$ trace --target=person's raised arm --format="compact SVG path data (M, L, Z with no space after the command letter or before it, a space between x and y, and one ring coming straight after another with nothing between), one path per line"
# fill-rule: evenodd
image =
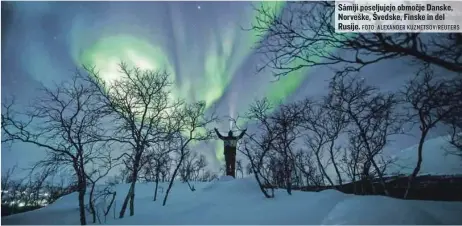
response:
M220 139L223 139L223 137L219 132L217 129L218 128L214 128L215 131L217 135Z
M244 129L238 137L238 139L241 139L244 135L247 129Z

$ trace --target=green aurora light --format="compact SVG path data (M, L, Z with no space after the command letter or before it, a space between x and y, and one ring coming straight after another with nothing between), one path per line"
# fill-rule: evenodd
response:
M173 92L173 97L185 99L189 102L200 101L205 101L208 109L220 99L231 82L233 77L245 58L252 52L252 48L265 35L257 32L248 32L248 37L244 38L244 42L239 42L238 48L233 48L240 37L237 36L239 27L231 26L224 26L223 30L210 32L209 36L213 38L208 45L202 62L196 59L191 59L191 62L183 62L178 66L180 71L175 71L174 67L169 60L169 57L161 46L153 44L147 40L131 35L123 35L103 36L75 57L76 63L96 66L104 80L108 82L118 78L118 65L121 61L125 62L130 66L153 70L160 69L165 70L170 74L175 85ZM270 83L263 87L265 97L274 104L282 102L294 92L306 78L307 70L300 70L282 78L278 82ZM276 2L260 2L256 7L263 6L280 13L286 3L280 1ZM220 161L224 161L222 142L216 141L216 158ZM233 106L237 103L230 103L230 115L234 114L236 110L240 111L248 107L246 102L243 106ZM186 74L191 72L191 67L195 67L194 72L201 71L203 75L201 79ZM181 29L174 35L180 35L184 45L184 35ZM251 21L256 22L257 15L252 10ZM241 127L248 122L240 120L237 125ZM177 81L177 75L181 75L181 82ZM293 62L294 66L300 62ZM203 66L197 69L198 64Z

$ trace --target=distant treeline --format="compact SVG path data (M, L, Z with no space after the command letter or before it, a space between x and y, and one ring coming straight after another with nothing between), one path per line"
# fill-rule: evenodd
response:
M462 201L462 175L453 175L449 176L445 175L423 175L416 178L413 185L410 190L407 199L418 200L447 201ZM295 187L292 189L297 190L314 192L332 189L337 190L347 194L366 195L385 195L383 188L378 181L376 181L365 183L361 181L351 183L346 183L342 185L334 186L309 186ZM408 176L395 176L386 178L386 183L389 190L389 194L388 196L396 198L403 198L408 185Z
M24 206L22 207L9 205L7 204L2 204L1 207L1 215L2 217L10 215L15 214L26 212L38 209L42 207L43 206L37 205L39 206Z

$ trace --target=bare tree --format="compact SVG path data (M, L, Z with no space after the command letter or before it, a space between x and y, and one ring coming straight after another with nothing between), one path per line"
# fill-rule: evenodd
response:
M268 137L259 137L264 140L261 142L257 141L257 138L243 138L243 145L240 146L239 151L245 155L249 161L249 165L248 169L254 176L262 192L266 198L274 198L274 189L266 176L262 172L264 165L264 161L267 156L266 156L270 149ZM268 186L271 191L271 195L267 190Z
M214 113L209 116L205 115L205 102L198 102L191 104L187 104L178 109L169 117L173 122L173 126L175 133L169 138L174 140L177 148L177 164L171 176L167 190L162 204L165 206L175 179L184 161L190 152L189 146L190 146L192 142L196 142L207 141L213 137L213 133L205 128L210 124L216 121Z
M10 168L2 173L1 178L1 196L2 200L4 196L6 194L8 194L10 187L11 189L11 184L13 180L13 178L12 178L16 169L17 169L17 165L14 165L14 166Z
M404 198L408 196L410 190L414 179L419 173L423 159L423 149L425 140L430 130L443 120L451 116L460 106L460 100L458 99L460 96L454 95L456 90L453 90L454 87L451 80L447 79L439 79L435 78L432 68L426 68L417 74L415 78L409 81L402 92L405 102L410 104L409 121L418 123L421 131L417 149L417 163L412 173L409 177L407 189Z
M286 174L283 160L276 154L278 153L273 151L268 153L268 161L264 163L263 167L262 165L262 170L264 174L268 177L271 182L270 186L271 185L277 188L285 188L286 186Z
M245 177L244 176L244 173L242 164L242 160L237 160L236 163L236 176L238 171L239 172L241 173L241 178Z
M286 75L290 73L307 67L340 65L341 72L358 71L366 66L389 59L406 58L413 62L432 64L454 72L462 72L462 35L458 33L431 34L423 33L359 33L355 35L336 33L334 25L335 3L331 1L320 1L315 2L288 2L281 12L274 10L264 5L255 9L257 17L255 22L251 25L250 30L262 36L256 50L263 56L264 63L257 69L269 68L275 70L276 76Z
M449 143L455 148L455 151L450 151L447 153L454 155L462 157L462 78L458 77L460 78L451 79L450 84L451 84L452 96L454 99L454 109L443 119L443 123L450 127L450 139Z
M245 167L246 176L247 175L251 175L252 173L252 167L251 163L248 163Z
M297 139L301 136L300 131L305 111L305 105L298 103L280 105L279 109L274 109L267 99L263 99L254 103L247 114L248 119L256 121L257 125L260 130L258 135L254 134L249 136L246 144L243 152L250 161L255 176L258 182L262 177L267 185L272 187L273 185L269 183L267 176L263 176L265 168L269 171L266 175L272 175L277 183L283 183L288 193L291 194L293 182L293 177L297 178L295 164L295 154L293 150L295 147ZM265 197L272 198L261 185ZM259 151L251 150L259 155L250 153L250 147ZM270 168L265 166L265 161L269 161L266 164L271 164Z
M319 173L318 168L317 170L316 164L313 157L314 153L312 150L302 150L297 153L296 158L296 165L301 172L305 177L306 183L308 185L312 185L318 187L323 186L324 182L323 175Z
M345 130L349 123L348 118L345 112L336 110L334 106L335 104L330 96L327 96L322 103L316 103L306 98L302 103L305 105L305 111L303 117L303 128L307 129L305 136L305 142L313 151L321 175L329 182L331 186L335 186L333 181L326 171L326 168L329 166L330 162L333 166L337 176L339 185L342 185L342 178L337 161L338 153L338 148L336 148L335 143L339 137ZM327 164L322 162L326 153L328 156Z
M450 139L449 143L457 150L455 151L449 151L449 154L456 155L462 157L462 124L460 124L459 120L455 121L455 120L451 122L451 128Z
M274 142L272 144L272 148L280 155L283 169L285 185L287 191L291 196L292 186L292 178L294 175L295 170L294 163L294 150L297 139L301 137L301 126L303 122L306 104L302 103L283 104L268 117L276 134Z
M107 200L106 194L107 195L112 195L111 198L111 200L109 204L105 210L104 211L105 223L107 219L107 215L108 215L110 210L111 210L112 205L114 204L115 198L117 193L114 191L115 192L110 192L104 193L105 197L102 199Z
M331 109L345 113L351 124L346 130L351 139L353 137L354 145L362 154L365 159L363 167L363 179L369 180L371 178L370 173L370 167L374 169L385 192L388 196L388 191L376 158L382 153L383 149L389 141L390 136L400 133L402 122L399 116L395 110L398 102L396 95L380 93L376 88L365 85L364 81L353 77L340 76L333 79L330 85L330 91L329 98L333 101L330 105Z
M331 186L335 186L331 178L326 171L327 164L323 164L322 160L324 156L324 146L330 142L333 144L334 141L330 141L328 128L326 126L331 119L326 117L325 116L325 109L319 106L314 106L316 105L307 99L306 98L305 103L307 107L304 116L304 123L303 125L306 130L308 130L305 136L305 143L312 149L315 156L318 168L324 178L329 182Z
M251 134L247 133L247 137L243 139L243 144L239 150L242 153L246 156L249 161L248 169L249 173L251 171L259 185L260 189L266 198L274 198L274 189L271 185L268 179L263 172L265 159L269 157L269 153L272 149L273 143L276 138L274 131L269 122L268 116L273 107L266 98L255 102L250 108L246 116L248 119L256 121L259 134ZM271 194L265 189L270 185Z
M214 180L218 179L218 175L217 174L210 171L211 170L206 170L205 172L204 170L202 174L201 172L201 177L200 175L199 181L204 182L210 182Z
M48 194L45 199L46 203L49 204L53 203L55 201L59 198L63 196L71 193L76 191L77 186L74 185L76 184L64 185L66 184L65 179L64 177L60 177L59 183L55 181L54 180L49 182L46 186L46 190Z
M111 156L111 152L112 148L108 146L101 146L99 153L100 153L97 157L92 160L92 164L91 168L85 176L86 176L91 185L89 195L89 208L92 215L92 223L96 223L97 217L98 215L95 206L95 202L98 197L95 197L95 189L97 184L101 179L105 178L114 167L118 165L118 163L114 163L114 161Z
M120 158L125 158L126 167L130 167L130 177L131 181L129 190L122 205L118 218L123 218L128 204L130 204L130 216L134 216L135 186L139 173L146 161L142 162L142 158L147 148L156 143L165 140L169 134L167 125L169 112L181 103L171 99L171 86L170 75L164 71L141 70L138 68L129 68L126 64L120 63L120 78L110 83L105 83L94 68L86 67L87 70L92 76L90 80L103 96L102 101L105 105L107 111L111 113L113 125L115 129L114 136L107 139L116 141L123 145L128 146L129 152L121 155Z
M198 155L197 152L191 152L185 157L183 165L180 167L179 172L180 178L182 181L187 183L191 191L195 191L195 190L194 186L190 184L190 181L198 181L201 173L201 171L203 171L207 165L207 163L206 159L204 155Z
M164 141L159 143L154 146L149 148L148 152L146 154L147 162L144 166L144 177L146 181L155 181L155 187L153 201L157 201L158 187L159 183L161 179L161 174L167 174L170 170L170 166L172 159L169 154L174 151L174 148L171 140L169 141ZM161 181L165 182L164 180Z
M13 109L13 103L3 105L1 126L3 131L2 142L17 141L33 144L46 150L47 155L46 159L40 161L38 165L59 167L63 168L68 167L72 168L76 177L78 186L78 195L80 218L80 222L83 226L86 224L84 195L85 196L87 184L87 178L85 177L88 161L94 157L94 147L100 140L99 138L104 132L101 119L104 118L104 114L101 110L101 106L97 100L98 93L84 80L82 75L77 72L70 82L64 82L63 84L57 85L52 89L43 87L41 95L33 103L29 112L21 114L17 114ZM22 121L21 118L27 118Z
M28 193L30 194L31 203L26 202L26 204L30 204L34 206L37 206L42 205L43 198L43 194L46 186L47 180L48 180L52 179L53 175L55 175L57 171L57 168L46 168L44 169L43 169L38 172L35 171L37 170L32 170L29 175L29 189Z
M352 183L354 187L353 190L354 194L358 194L357 191L356 181L359 174L359 169L361 162L362 153L360 148L357 145L356 138L354 137L349 137L349 142L347 147L343 149L343 153L341 156L340 162L343 164L340 164L342 171L343 172L348 176Z
M11 180L8 186L9 188L7 195L5 195L2 199L2 203L5 203L11 206L17 206L23 199L23 193L27 187L25 183L25 178L18 178L20 179Z
M326 123L323 125L325 133L327 137L328 145L329 143L328 150L329 156L333 166L338 179L338 184L342 187L343 182L337 159L339 153L341 148L335 146L335 143L341 134L345 132L347 127L351 123L347 113L344 111L337 111L338 104L333 95L328 95L324 100L323 104L321 108L324 114L319 115L323 118L328 120L321 120Z

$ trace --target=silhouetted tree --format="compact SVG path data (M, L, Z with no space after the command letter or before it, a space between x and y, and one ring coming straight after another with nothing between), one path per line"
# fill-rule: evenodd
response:
M408 117L410 122L414 122L418 124L421 131L417 149L417 163L411 175L409 176L408 185L404 198L407 197L413 181L418 174L420 170L423 158L423 148L425 140L430 130L443 120L450 117L456 111L460 108L460 92L453 84L454 81L449 79L439 79L435 78L433 70L428 67L418 73L415 78L409 81L402 92L405 102L409 104L410 108ZM457 91L459 95L454 95Z
M90 186L89 199L89 208L92 215L92 223L96 223L97 218L98 214L95 207L95 201L100 197L95 197L95 189L97 184L101 179L105 178L114 167L118 165L118 163L115 163L111 156L111 152L112 148L110 147L100 147L104 150L98 158L92 159L93 168L86 174L87 179L90 183L91 187Z
M351 181L354 187L353 193L357 194L357 184L356 182L358 177L360 173L360 166L362 162L363 158L362 159L363 156L361 150L358 146L357 138L355 137L351 137L350 135L348 145L343 150L343 152L340 159L341 164L340 165L342 170L348 177Z
M189 146L190 148L191 143L196 142L206 141L212 138L213 136L212 132L206 129L208 125L216 121L216 118L214 114L209 115L205 115L206 106L204 101L191 104L187 104L177 109L171 114L169 118L173 123L173 131L175 131L170 138L176 148L176 165L170 178L169 184L164 197L163 206L165 206L175 179L186 158L190 152Z
M454 107L453 111L449 112L447 116L443 118L443 123L449 126L450 130L450 143L455 149L455 151L449 151L449 155L450 154L462 157L462 78L458 77L460 78L451 79L450 83L451 85L451 91L454 103L453 102Z
M53 176L57 173L57 168L44 168L46 169L42 169L36 170L31 170L30 174L29 175L29 184L28 182L29 189L28 193L30 194L29 196L30 200L26 201L26 205L39 206L43 204L44 197L43 196L47 184L47 180L51 180Z
M102 97L101 101L113 119L111 123L115 130L113 136L106 139L119 142L121 145L125 145L130 151L122 154L120 157L125 159L126 166L130 168L130 177L131 181L129 190L123 203L119 214L119 218L123 218L128 204L130 204L130 216L134 216L135 186L139 177L139 173L143 166L142 158L147 148L155 143L163 141L170 135L167 124L168 124L169 111L173 109L181 103L170 98L172 84L170 80L170 76L167 72L163 71L142 70L138 68L129 68L126 64L120 63L120 77L116 80L108 83L103 80L94 68L86 67L86 69L91 75L90 80L99 91Z
M98 99L98 92L86 81L84 76L77 72L70 82L64 82L51 88L43 87L42 92L33 103L29 111L25 113L17 113L13 108L13 102L3 104L1 125L3 133L2 142L17 141L33 144L45 150L47 154L46 158L36 163L41 167L46 168L60 167L61 171L68 167L72 167L77 181L80 218L80 224L86 225L85 206L84 198L87 186L86 169L90 160L98 156L98 146L101 142L100 138L104 133L102 122L105 114L101 109L101 105Z
M388 190L386 186L381 168L377 163L377 157L380 156L384 148L389 142L389 136L401 133L402 122L395 109L399 100L392 94L380 93L377 88L365 84L363 80L357 78L344 76L340 76L334 78L330 84L330 89L329 98L333 101L329 104L331 109L344 113L351 123L346 129L346 131L354 143L354 147L360 152L360 156L364 157L364 164L362 168L362 172L363 180L371 180L370 168L374 169L385 192L388 196Z
M144 166L144 177L146 181L155 181L155 187L153 201L157 201L158 187L159 183L161 179L161 175L167 175L170 169L172 163L172 159L169 154L176 150L172 146L172 141L165 141L159 143L152 147L150 147L145 158L147 162ZM161 182L165 182L164 178Z
M295 154L294 149L297 143L297 139L301 137L301 127L306 106L299 102L281 105L276 109L271 105L267 99L254 102L247 114L247 118L256 122L259 130L259 134L253 134L247 137L246 145L242 151L251 162L252 170L257 180L264 179L264 183L259 183L263 186L273 186L270 182L268 176L271 175L276 183L283 183L288 193L291 194L293 183L293 178L298 178L295 165ZM270 198L273 195L269 195L262 186L262 191L266 197Z
M265 4L255 9L257 17L249 30L261 35L261 40L257 45L257 50L263 57L264 63L259 66L259 70L266 68L274 69L276 76L286 75L294 71L317 66L340 66L340 71L344 73L354 71L358 71L365 67L385 60L401 58L408 59L413 62L435 65L454 72L462 72L462 35L458 33L435 33L431 34L425 33L360 33L352 34L335 32L334 17L335 5L334 1L318 1L314 2L289 2L281 11L273 10Z
M324 186L323 175L316 172L318 172L314 158L314 151L310 150L306 150L302 149L296 154L295 159L295 164L300 171L303 176L305 177L306 185L312 185L317 187Z
M73 183L65 185L66 183L65 179L64 177L60 177L59 183L54 180L48 183L46 187L46 191L47 191L49 195L47 196L46 197L46 203L49 204L53 203L55 201L59 198L63 196L71 193L76 191L77 186Z
M270 122L274 131L276 134L274 142L272 142L272 147L278 154L280 156L283 170L283 176L285 183L285 187L288 193L291 194L292 188L292 179L295 172L294 161L295 163L294 154L294 148L297 143L297 139L301 137L301 133L305 110L306 105L302 102L294 102L296 103L284 104L279 106L269 117Z
M256 180L259 185L260 189L266 198L274 198L274 189L271 184L267 177L264 175L262 171L264 167L264 161L266 156L270 149L268 144L269 140L265 140L268 138L259 137L265 139L261 143L254 138L243 138L243 144L239 147L239 151L245 155L249 161L249 170L254 176ZM271 190L271 194L267 191L268 185Z
M276 134L271 125L268 116L273 107L266 98L255 102L250 108L246 115L248 119L256 121L259 133L252 134L248 132L246 137L242 140L243 144L239 149L240 152L244 154L249 161L248 169L254 176L259 185L260 189L266 198L274 198L274 190L268 178L263 172L266 159L269 157L269 153L273 147L273 143L276 138ZM271 194L266 190L269 184L271 192Z
M13 176L16 169L17 169L17 165L14 165L14 166L8 169L2 173L1 178L1 195L2 201L4 196L4 195L8 193L9 189L11 188L11 184L13 180L12 176Z
M179 171L180 179L184 182L188 183L189 188L193 191L195 190L194 186L191 186L190 181L198 181L201 173L201 171L203 171L207 165L207 163L206 159L204 155L198 155L197 152L190 152L186 157L183 164L180 168Z
M305 103L306 107L304 115L304 121L303 126L307 131L305 134L305 142L307 145L313 152L316 159L317 165L320 172L323 177L328 181L331 186L335 186L331 178L326 171L327 164L323 164L322 160L325 154L324 150L324 146L330 142L333 146L335 140L333 140L330 136L327 125L330 123L331 119L326 116L326 109L323 108L307 99L306 98Z
M241 160L237 160L236 162L236 175L238 175L237 173L240 172L241 176L242 179L244 177L244 173L243 169L242 162Z

